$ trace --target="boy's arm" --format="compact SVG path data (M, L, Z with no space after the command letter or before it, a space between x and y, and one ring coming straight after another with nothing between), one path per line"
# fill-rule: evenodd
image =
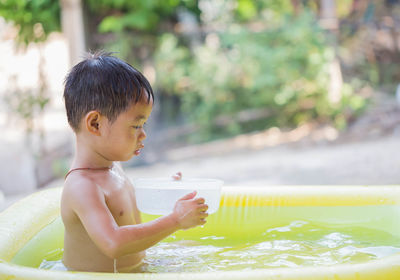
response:
M118 226L106 204L104 195L102 191L99 187L89 180L85 180L74 186L78 190L69 192L71 196L69 200L72 204L72 208L80 219L89 236L102 252L111 258L117 258L121 256L142 251L154 245L174 232L180 229L193 227L205 223L207 206L202 198L194 199L195 193L189 194L179 200L176 205L173 213L150 222L142 224L122 226Z

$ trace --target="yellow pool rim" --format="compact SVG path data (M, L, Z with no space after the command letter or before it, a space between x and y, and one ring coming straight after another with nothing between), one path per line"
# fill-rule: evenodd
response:
M329 266L313 267L262 269L247 271L210 272L188 273L130 274L96 273L51 271L15 265L10 262L17 252L39 231L59 216L59 207L61 188L55 188L38 192L14 204L0 214L0 279L24 279L28 280L67 279L75 280L86 279L132 279L155 280L162 279L166 280L187 279L266 279L310 279L339 280L356 279L365 280L386 279L390 280L400 279L400 253L380 259L358 264L345 264ZM278 186L274 187L224 187L220 206L240 207L245 205L250 206L276 206L276 201L272 197L279 197L279 206L344 206L385 205L400 205L400 186ZM246 202L239 202L234 198L242 195L246 197Z

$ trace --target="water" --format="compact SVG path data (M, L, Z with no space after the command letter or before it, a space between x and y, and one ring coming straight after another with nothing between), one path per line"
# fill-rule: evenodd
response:
M162 242L147 250L147 256L144 262L143 271L155 273L168 272L198 272L213 271L246 270L265 268L311 266L324 266L345 263L359 263L383 257L400 252L400 239L385 232L362 228L330 228L329 226L312 224L305 221L294 221L288 225L269 229L264 232L262 239L238 244L221 246L217 245L222 239L226 245L225 237L208 236L196 241Z
M177 272L195 272L241 270L250 270L263 268L311 266L324 266L345 263L359 263L383 257L400 252L400 239L384 231L369 229L360 227L332 226L324 224L317 224L299 220L277 227L266 229L257 240L250 240L239 243L235 241L231 242L227 236L206 236L193 240L178 240L173 236L148 249L141 270L150 273ZM49 269L44 264L40 267Z

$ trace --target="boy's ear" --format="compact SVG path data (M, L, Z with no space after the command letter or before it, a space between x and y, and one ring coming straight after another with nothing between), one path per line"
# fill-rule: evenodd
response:
M85 126L87 131L95 135L99 136L100 134L100 124L101 114L97 111L91 111L87 113L85 117Z

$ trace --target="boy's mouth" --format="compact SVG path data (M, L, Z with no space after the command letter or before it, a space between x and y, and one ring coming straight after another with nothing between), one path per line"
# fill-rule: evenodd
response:
M137 150L134 151L135 156L136 155L140 155L141 151L140 150L145 147L144 146L143 144L140 144Z

